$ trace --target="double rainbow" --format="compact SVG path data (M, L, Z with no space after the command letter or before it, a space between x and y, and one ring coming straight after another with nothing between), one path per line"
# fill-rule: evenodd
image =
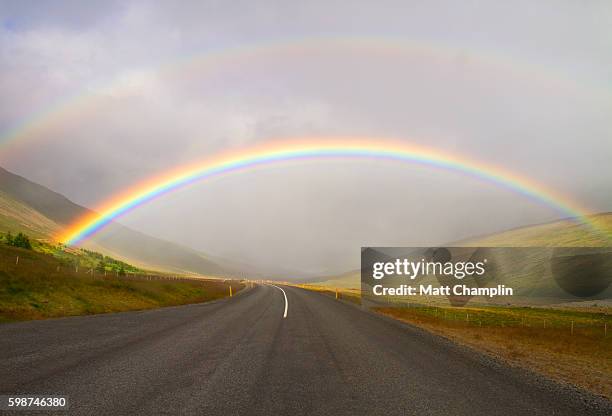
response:
M376 159L411 163L456 172L506 188L553 209L564 217L569 217L599 232L594 224L588 218L586 209L530 180L497 167L438 151L396 141L382 141L378 139L338 138L317 138L300 141L287 141L271 145L244 150L238 153L225 155L167 173L132 188L97 208L98 212L81 219L71 226L59 239L66 244L75 245L99 231L116 219L141 206L169 193L203 180L235 172L245 171L259 166L292 161L315 159Z

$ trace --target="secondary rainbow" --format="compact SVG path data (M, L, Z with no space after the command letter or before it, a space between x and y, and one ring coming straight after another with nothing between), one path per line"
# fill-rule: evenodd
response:
M454 60L464 52L470 53L470 65L504 73L507 76L530 79L555 90L561 90L573 94L586 92L591 96L602 96L606 101L610 98L608 90L599 86L584 85L552 68L542 67L500 55L492 51L465 50L454 46L422 39L407 39L389 36L378 36L356 37L313 36L301 38L295 38L223 48L185 56L148 68L131 71L135 77L185 80L205 76L209 70L221 72L225 69L247 67L252 61L258 59L277 59L282 62L291 62L293 58L323 51L335 53L344 50L353 50L367 52L372 55L372 59L379 59L375 53L413 55L420 59L429 58ZM120 95L131 89L130 83L120 76L101 84L62 98L48 107L28 115L25 119L5 131L0 131L0 156L7 157L12 144L36 138L52 138L79 120L95 115L104 105L108 96Z
M586 209L528 179L496 167L455 155L446 154L439 151L396 141L342 138L317 138L299 141L287 141L266 146L247 149L235 154L228 154L167 173L134 187L115 197L96 209L97 213L83 218L70 227L59 239L66 244L75 245L94 234L121 216L164 195L200 181L227 174L252 169L263 165L302 160L343 159L376 159L412 163L456 172L506 188L553 209L564 217L570 217L596 230L596 226L588 221Z

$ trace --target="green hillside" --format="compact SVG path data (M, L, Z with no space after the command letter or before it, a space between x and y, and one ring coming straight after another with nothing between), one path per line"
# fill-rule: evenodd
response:
M50 246L37 247L37 251L8 246L0 240L0 322L135 310L207 301L227 296L231 285L235 293L243 287L238 281L206 280L170 280L162 276L157 276L153 280L148 274L141 276L132 274L140 271L127 264L85 250L41 252L45 247L50 250ZM123 271L128 272L128 276L123 276ZM102 259L104 266L99 268Z
M74 203L65 197L40 185L0 168L0 232L23 232L36 239L52 241L60 230L91 211ZM146 268L176 272L190 272L207 275L227 275L228 270L197 251L132 230L114 222L104 230L84 243L84 247Z

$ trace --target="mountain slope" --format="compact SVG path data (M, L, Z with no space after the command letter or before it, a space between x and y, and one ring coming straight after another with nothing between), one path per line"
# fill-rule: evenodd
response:
M61 226L24 203L15 199L6 193L0 190L0 230L5 232L9 231L15 233L20 232L24 232L30 236L39 239L46 238L57 233L61 230ZM2 183L0 180L0 188Z
M0 231L23 231L36 238L52 239L60 230L79 218L92 212L92 211L73 202L62 195L0 167ZM149 236L116 223L113 223L103 231L84 243L84 247L142 266L169 271L189 272L212 275L220 275L227 274L227 270L201 253L186 247Z
M612 212L589 215L588 220L597 226L600 232L597 233L583 225L570 220L563 220L516 228L488 235L477 237L454 243L454 245L475 246L485 247L490 246L546 246L569 247L595 247L608 246L612 240ZM606 242L606 235L609 239Z
M487 247L544 247L548 246L565 247L605 247L610 246L603 241L602 236L570 220L561 220L553 222L517 228L492 234L464 240L448 244L448 246ZM316 284L341 288L359 288L361 284L360 270L353 270L337 276L332 276ZM589 220L596 225L603 233L612 234L612 212L589 215Z

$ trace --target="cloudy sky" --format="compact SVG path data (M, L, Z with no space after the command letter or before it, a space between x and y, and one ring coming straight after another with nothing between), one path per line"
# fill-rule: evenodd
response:
M121 190L167 170L228 151L286 138L350 136L381 138L390 137L483 161L535 180L596 212L612 210L612 122L612 4L608 1L470 1L339 1L279 2L0 1L0 165L66 195L74 201L92 208ZM360 245L429 245L560 217L558 212L504 189L450 172L386 162L327 161L278 165L204 182L158 200L121 218L121 222L138 230L218 255L260 265L278 265L311 273L333 273L358 266ZM34 126L27 135L10 140L10 131L23 125Z

